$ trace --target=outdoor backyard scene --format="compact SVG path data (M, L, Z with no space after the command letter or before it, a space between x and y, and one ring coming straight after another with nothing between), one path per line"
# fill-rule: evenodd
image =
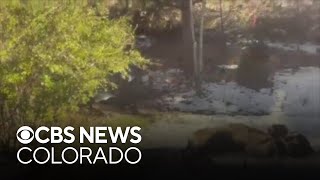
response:
M138 145L144 152L144 160L142 165L147 165L152 173L155 169L165 167L171 171L193 169L211 172L213 168L232 167L242 169L268 166L286 168L291 166L312 169L320 166L320 0L60 0L2 0L0 4L0 167L10 161L11 156L20 145L16 140L16 129L24 124L33 127L46 126L110 126L115 127L138 126L142 127L142 143Z

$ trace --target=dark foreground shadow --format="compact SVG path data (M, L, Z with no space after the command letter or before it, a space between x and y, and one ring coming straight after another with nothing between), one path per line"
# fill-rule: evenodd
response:
M213 179L221 177L246 178L297 178L317 177L320 169L320 154L314 155L314 158L288 159L249 158L236 155L228 155L213 159L205 158L200 156L190 157L185 157L185 150L161 149L153 149L151 150L143 150L143 157L141 162L137 165L130 165L126 164L116 165L103 165L101 164L91 165L32 165L26 166L22 165L18 165L13 154L7 157L8 163L0 165L1 171L1 179L108 179L112 178L149 179L168 179L177 178L181 179L188 178L203 179L208 178Z
M225 127L213 128L207 128L197 131L190 137L188 147L184 149L141 149L142 153L142 159L138 164L132 165L125 163L114 165L107 164L81 165L48 165L43 165L33 164L25 165L19 164L16 158L16 153L0 153L0 168L1 172L0 179L107 179L114 178L118 179L122 178L137 179L169 179L176 178L183 179L187 178L202 179L210 179L231 177L234 178L253 178L257 179L266 178L300 178L304 179L313 177L317 177L320 171L320 153L313 150L308 141L302 134L292 134L284 125L273 125L265 132L239 123L237 124L231 124ZM133 159L130 155L128 159Z

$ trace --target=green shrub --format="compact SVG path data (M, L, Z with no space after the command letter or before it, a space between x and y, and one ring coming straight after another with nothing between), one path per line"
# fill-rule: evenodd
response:
M134 40L133 31L126 19L111 20L106 17L97 16L94 10L84 6L50 5L35 11L18 3L9 3L5 6L1 6L0 17L0 119L21 122L41 120L56 120L60 115L78 110L79 105L87 103L90 99L100 89L107 89L114 86L109 80L110 76L117 73L127 76L131 66L144 66L147 62L138 51L132 49Z

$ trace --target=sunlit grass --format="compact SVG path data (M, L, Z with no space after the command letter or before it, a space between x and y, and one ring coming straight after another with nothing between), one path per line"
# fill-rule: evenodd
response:
M63 126L70 125L75 127L79 127L81 126L85 127L96 126L105 126L118 127L137 126L144 127L148 124L149 120L149 118L137 115L119 114L113 113L115 114L105 115L95 115L83 113L73 113L65 116L61 121L57 122L58 124Z

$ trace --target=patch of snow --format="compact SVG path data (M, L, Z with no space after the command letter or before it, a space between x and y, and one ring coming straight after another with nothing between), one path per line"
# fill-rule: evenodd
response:
M280 117L282 113L290 115L309 115L320 114L320 69L316 67L307 67L303 68L300 68L296 73L291 70L285 70L277 73L274 77L274 88L267 88L257 91L241 86L234 82L222 83L206 83L202 85L203 92L203 96L198 96L194 90L193 91L190 86L188 91L181 93L175 92L168 97L162 98L170 109L179 110L185 112L198 112L225 114L239 113L240 114L263 114L278 113L279 117Z
M149 81L149 75L144 75L144 77L143 75L141 79L143 83L147 84Z
M219 68L229 70L233 70L238 69L238 65L234 64L230 65L218 65Z
M165 71L163 71L159 70L150 72L146 75L142 77L142 81L147 85L152 85L153 89L159 90L162 91L174 91L180 88L182 84L180 83L185 81L184 80L183 71L179 69L169 69Z
M286 114L299 114L310 115L319 114L320 108L320 69L315 67L302 67L298 71L294 73L289 71L290 72L282 72L281 74L277 73L275 76L275 85L274 85L276 89L281 89L285 93L285 97L283 100L283 109Z
M238 43L245 44L250 44L259 43L259 40L255 39L253 39L241 38L238 42Z
M150 38L145 35L139 35L138 37L137 35L136 42L136 46L141 49L146 49L151 47L152 46L152 42L151 38Z
M277 42L266 42L267 46L272 47L270 48L274 48L281 49L287 51L296 51L298 46L298 44L288 44ZM309 42L304 44L299 44L299 48L301 52L302 51L308 54L319 54L320 45L314 44Z
M203 111L217 113L234 113L240 111L247 113L254 113L252 114L269 112L270 108L274 103L269 93L266 93L267 89L261 92L257 92L253 90L240 86L233 82L231 82L224 84L208 83L203 86L204 92L203 98L198 96L192 91L178 95L185 98L182 99L180 98L172 103L170 108L178 109L182 111L193 112ZM188 101L190 103L184 103Z
M116 96L113 95L113 94L106 92L101 92L103 93L99 93L94 97L94 101L97 103L102 101L106 101L111 98Z
M135 78L134 76L130 75L128 77L128 82L132 82Z

